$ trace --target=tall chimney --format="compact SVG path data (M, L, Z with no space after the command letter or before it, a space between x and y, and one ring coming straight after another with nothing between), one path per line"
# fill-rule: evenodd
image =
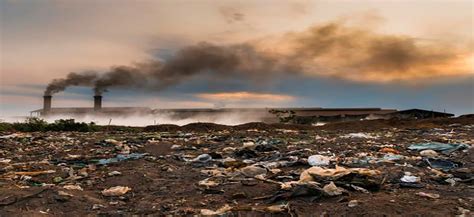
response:
M50 112L51 111L51 107L52 97L51 95L46 95L44 96L43 97L44 101L43 108L43 114L46 114Z
M98 111L101 110L102 106L102 96L98 95L95 95L94 98L94 111Z

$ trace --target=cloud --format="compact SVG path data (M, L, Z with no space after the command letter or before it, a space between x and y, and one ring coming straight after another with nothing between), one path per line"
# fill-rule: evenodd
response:
M239 10L235 7L226 6L223 6L219 7L219 12L223 18L224 18L227 23L231 23L242 22L245 20L245 14L241 11Z
M301 72L309 76L334 77L351 81L375 83L385 82L420 82L420 79L442 77L449 77L473 74L473 51L469 48L468 43L459 42L455 44L442 42L434 40L423 40L405 35L397 35L383 34L358 26L351 26L342 21L336 21L320 25L316 25L305 31L288 34L282 37L273 40L260 43L261 50L267 50L275 56L286 59L287 64L300 67Z
M290 101L295 99L295 97L289 95L279 94L264 93L248 92L242 91L244 92L232 92L210 93L202 93L194 95L196 96L196 97L208 100L217 101L271 101L275 101L279 102L286 101Z

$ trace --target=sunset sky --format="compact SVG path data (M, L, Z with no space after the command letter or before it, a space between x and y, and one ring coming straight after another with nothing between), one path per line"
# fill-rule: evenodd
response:
M148 106L152 108L239 107L376 107L402 109L418 108L451 112L457 114L474 113L474 3L470 0L351 0L304 1L274 0L221 1L197 0L1 0L0 5L0 83L0 116L20 116L42 107L42 97L47 86L53 79L63 78L71 72L81 73L94 71L102 75L115 66L135 66L145 62L156 61L166 64L184 55L201 54L202 45L210 44L220 52L237 53L239 64L231 69L219 66L222 71L211 69L174 80L162 88L145 87L138 85L110 87L104 95L104 106ZM53 107L92 106L93 88L75 86L53 95Z

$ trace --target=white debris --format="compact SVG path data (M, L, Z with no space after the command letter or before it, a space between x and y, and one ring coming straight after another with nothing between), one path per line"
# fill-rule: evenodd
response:
M353 207L357 206L359 202L356 200L352 200L348 202L348 207Z
M409 183L417 183L421 181L420 177L414 176L412 176L410 172L406 172L404 176L400 179L402 182Z
M349 134L341 136L341 138L358 138L373 139L378 138L377 136L373 136L366 133L349 133Z
M330 162L331 158L326 156L318 155L313 155L309 157L308 158L308 164L312 166L326 166L330 164Z
M111 171L113 172L109 172L108 175L109 176L117 176L123 174L121 172L117 171Z
M219 185L220 184L214 181L210 181L209 178L206 178L206 179L199 181L198 185L200 186L207 187L214 187Z
M208 154L202 154L198 156L191 161L198 162L207 162L211 160L212 160L212 156L211 156Z

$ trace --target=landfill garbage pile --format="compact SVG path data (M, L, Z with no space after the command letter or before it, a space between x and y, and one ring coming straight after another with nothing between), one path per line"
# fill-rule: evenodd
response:
M213 215L237 216L241 215L316 216L364 215L369 216L472 216L474 209L474 148L474 118L457 123L455 118L444 124L436 122L435 127L424 122L419 126L415 123L380 128L371 121L357 123L358 127L346 125L300 128L289 125L268 125L256 123L232 127L224 127L197 123L183 128L168 126L140 132L107 131L99 132L38 132L26 133L0 132L0 216L49 215L57 216L108 215Z

